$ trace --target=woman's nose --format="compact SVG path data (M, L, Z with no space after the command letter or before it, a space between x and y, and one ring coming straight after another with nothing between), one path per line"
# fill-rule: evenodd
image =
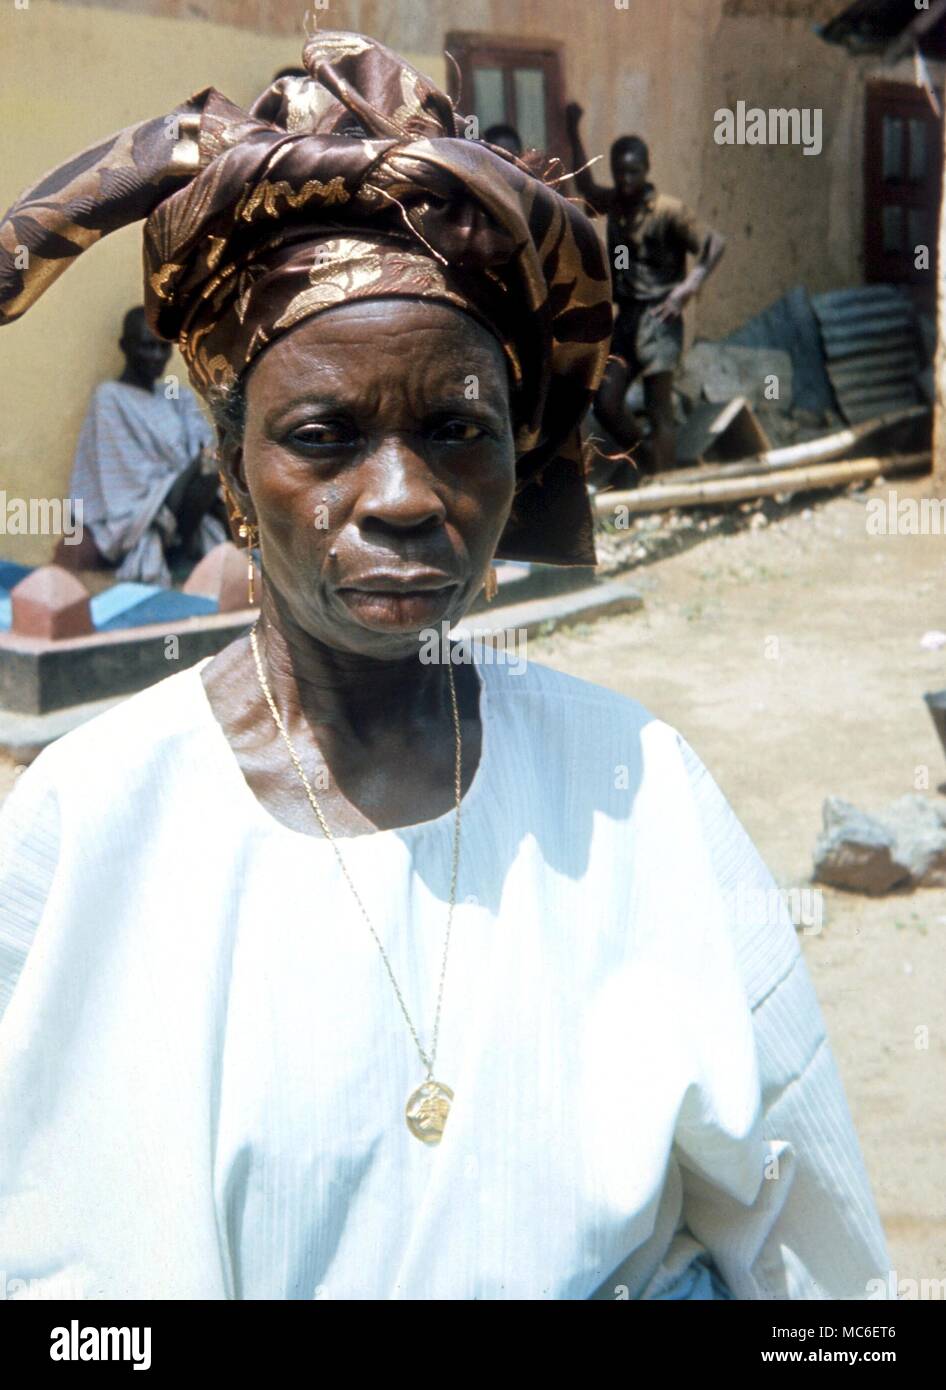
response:
M442 524L447 514L445 504L435 485L435 478L421 450L407 437L399 435L386 437L370 454L362 458L356 476L359 490L355 510L360 525L383 525L396 530L427 529Z

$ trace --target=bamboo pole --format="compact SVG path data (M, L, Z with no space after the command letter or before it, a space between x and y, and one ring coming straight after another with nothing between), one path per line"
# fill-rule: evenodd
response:
M881 476L890 476L924 471L930 464L930 451L906 455L866 458L773 472L758 473L747 477L654 486L632 490L595 494L594 503L597 516L605 517L620 510L628 515L641 514L681 507L725 504L769 496L836 487Z
M775 448L757 456L727 463L708 463L691 468L674 469L671 475L662 474L661 478L672 478L673 484L749 476L768 470L802 467L836 460L873 435L929 416L930 406L920 405L891 412L840 431L797 444ZM648 482L641 483L642 488L661 486L661 482Z

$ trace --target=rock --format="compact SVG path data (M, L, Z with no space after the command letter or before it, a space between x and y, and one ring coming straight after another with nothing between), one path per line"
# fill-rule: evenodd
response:
M895 837L897 861L907 866L914 886L935 887L946 887L946 805L940 805L919 794L910 794L902 797L884 810L879 818Z
M772 404L787 409L793 398L793 366L791 356L786 352L772 348L751 348L704 340L693 345L683 359L677 382L679 392L695 401L704 400L715 403L724 403L738 396L745 397L753 408ZM772 399L772 389L778 390L777 398Z
M773 447L783 447L799 441L799 428L792 416L775 404L765 402L754 408L760 424L770 439Z
M816 843L813 879L839 888L875 895L897 888L946 887L946 804L917 794L909 794L898 799L876 815L869 815L838 797L827 797L823 807L823 830Z
M877 895L885 893L897 886L906 885L910 879L910 867L898 859L896 837L893 831L876 819L860 811L850 803L838 797L828 797L823 804L823 829L815 845L813 879L837 888Z
M798 428L822 433L830 425L830 416L823 410L818 411L796 407L792 411L792 416Z

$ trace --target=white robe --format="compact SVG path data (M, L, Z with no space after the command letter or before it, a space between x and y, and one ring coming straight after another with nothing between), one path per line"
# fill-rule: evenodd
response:
M161 381L150 391L119 381L107 381L95 388L78 439L70 486L71 497L82 501L82 523L89 529L102 555L116 566L115 579L170 586L172 578L165 557L164 529L172 535L176 519L163 502L176 479L186 470L201 448L211 446L213 431L188 387L178 386L178 394L169 398ZM207 514L200 518L195 534L201 555L228 539L225 527L216 516Z
M0 818L0 1074L0 1267L27 1298L56 1286L92 1298L569 1300L656 1297L706 1250L737 1299L864 1299L890 1263L842 1088L793 926L757 853L709 774L681 736L633 701L530 661L524 673L478 660L484 730L481 762L463 804L459 878L435 1074L456 1093L441 1145L426 1147L407 1131L403 1106L425 1074L377 948L313 816L313 835L285 828L254 798L206 697L197 666L174 674L49 746L20 778ZM422 1042L429 1047L442 956L453 832L453 811L428 822L341 840L340 849L382 941Z

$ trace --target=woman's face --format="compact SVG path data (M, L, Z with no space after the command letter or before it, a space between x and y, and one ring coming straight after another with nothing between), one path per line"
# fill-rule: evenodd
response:
M505 357L497 341L471 317L445 304L391 298L345 304L305 321L262 353L247 376L245 438L225 459L245 513L258 527L267 586L300 628L333 648L383 657L405 655L418 646L418 632L446 621L452 625L466 612L481 587L513 502L515 458Z

